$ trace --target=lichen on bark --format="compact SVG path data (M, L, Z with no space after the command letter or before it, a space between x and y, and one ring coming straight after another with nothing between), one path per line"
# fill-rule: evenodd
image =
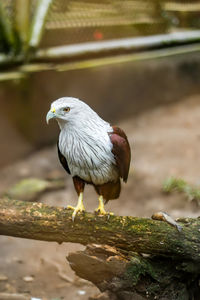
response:
M107 291L117 299L128 299L124 298L135 294L152 299L165 299L188 300L191 294L195 299L195 293L199 292L200 264L200 219L183 218L178 221L182 228L181 232L166 222L144 218L117 216L100 216L90 213L77 215L73 223L72 218L72 210L59 207L51 207L41 203L20 201L8 199L0 199L0 235L4 235L25 238L48 241L80 243L86 245L94 243L99 246L86 253L76 253L68 257L69 262L78 275L93 282L103 291ZM98 273L98 278L93 275ZM97 281L101 278L101 282Z

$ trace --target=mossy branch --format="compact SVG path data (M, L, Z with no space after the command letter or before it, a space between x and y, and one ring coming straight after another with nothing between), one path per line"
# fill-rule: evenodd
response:
M47 241L80 243L87 246L86 250L68 254L67 258L71 267L78 276L91 281L103 292L107 295L107 299L115 300L130 299L166 299L175 300L190 299L189 295L196 300L195 293L199 293L200 255L200 218L194 219L179 219L179 225L182 229L178 232L177 228L163 221L142 218L115 216L99 216L89 213L82 215L77 215L74 222L72 222L72 210L59 207L51 207L42 203L18 201L5 198L0 200L0 235L5 235ZM165 218L170 222L170 216Z
M184 262L180 260L171 260L170 258L154 257L149 257L131 252L125 255L116 248L104 245L89 245L82 251L78 251L74 253L69 253L67 258L71 267L78 276L90 281L98 287L103 294L98 299L122 300L135 299L147 299L151 300L155 299L170 300L199 300L199 295L200 289L198 284L200 269L200 265L192 263Z
M174 227L165 222L144 218L116 216L97 216L91 213L76 216L75 222L71 222L72 210L59 207L53 207L40 203L34 203L5 199L0 199L0 235L4 235L25 238L48 241L55 241L59 243L66 242L80 243L86 245L91 243L100 244L106 244L127 251L134 251L140 253L144 253L170 257L172 258L187 259L200 262L200 219L182 219L179 224L183 227L181 233Z

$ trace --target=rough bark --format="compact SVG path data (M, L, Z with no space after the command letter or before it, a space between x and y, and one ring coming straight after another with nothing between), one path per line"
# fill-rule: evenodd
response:
M199 300L200 294L199 282L200 274L200 266L194 265L191 261L175 260L164 257L140 255L136 253L130 252L126 255L116 248L104 245L88 245L84 251L79 251L75 253L70 253L67 258L71 267L75 272L79 276L94 283L99 288L102 293L99 297L93 299L106 300L134 300L151 299L174 300Z
M162 299L189 299L189 293L195 294L199 289L198 281L200 272L200 218L194 219L179 219L179 223L182 227L181 233L173 226L161 221L144 218L113 216L99 216L89 213L77 215L73 223L71 218L72 210L59 207L52 207L39 203L34 203L5 199L0 199L0 235L4 235L48 241L80 243L86 245L94 243L100 245L99 247L91 246L82 252L70 254L68 258L71 266L79 276L91 281L99 287L101 291L108 292L113 299L133 299L134 293L143 297ZM101 246L105 244L110 246Z

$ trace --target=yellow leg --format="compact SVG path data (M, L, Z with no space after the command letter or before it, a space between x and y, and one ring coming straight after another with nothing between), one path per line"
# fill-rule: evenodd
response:
M104 206L103 197L101 194L99 197L99 205L97 209L94 211L101 215L105 215L110 214L108 215L113 215L113 213L107 212L109 213L106 212Z
M78 212L82 212L85 211L85 208L83 204L83 192L81 192L79 196L77 206L75 207L68 205L67 208L75 210L74 211L72 215L72 219L74 222L75 217Z

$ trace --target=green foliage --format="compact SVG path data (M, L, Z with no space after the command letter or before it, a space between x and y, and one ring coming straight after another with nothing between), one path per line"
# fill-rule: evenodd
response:
M187 182L180 178L171 177L167 179L166 179L163 184L163 191L167 193L170 193L175 191L181 193L185 194L190 201L195 200L200 206L200 188L198 187L193 186L187 183Z
M129 285L129 290L133 289L148 297L150 299L161 299L184 300L189 300L187 289L188 291L187 284L190 284L189 280L186 284L180 281L184 272L186 277L188 274L180 268L180 264L179 262L163 258L154 257L152 258L144 258L136 254L134 254L131 258L130 264L129 264L123 279L126 280L126 284ZM193 279L191 275L192 283L196 278L196 274ZM191 268L191 273L193 273L192 270Z

